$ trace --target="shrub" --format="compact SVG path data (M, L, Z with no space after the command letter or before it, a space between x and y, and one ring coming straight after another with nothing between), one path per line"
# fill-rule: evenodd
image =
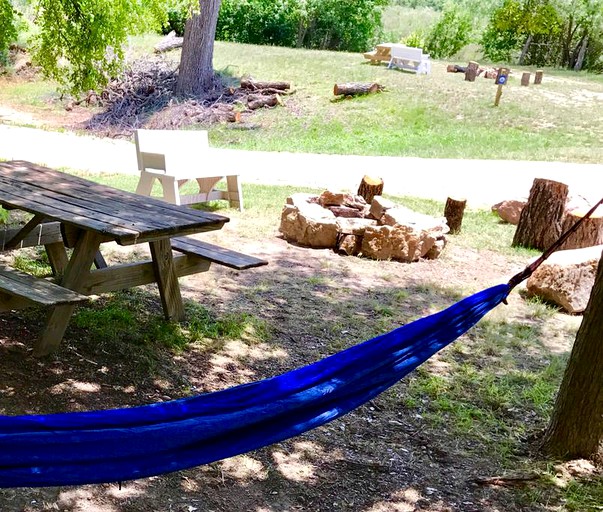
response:
M5 64L7 61L9 45L17 39L17 32L16 13L12 6L10 0L0 0L0 27L3 27L0 31L0 65Z
M162 25L162 33L167 34L173 31L177 34L175 35L182 37L184 34L185 24L191 13L191 9L190 2L186 0L174 0L167 4L166 13L167 20Z
M431 30L426 39L425 48L432 58L444 58L451 57L469 43L472 29L472 22L470 16L466 13L462 11L457 6L454 5L446 7L441 18Z
M388 0L358 0L351 2L344 0L223 0L218 21L216 39L244 43L352 51L364 51L374 44L377 33L381 27L381 8Z
M425 36L423 32L419 30L411 33L405 38L401 42L405 45L410 47L421 48L425 48Z

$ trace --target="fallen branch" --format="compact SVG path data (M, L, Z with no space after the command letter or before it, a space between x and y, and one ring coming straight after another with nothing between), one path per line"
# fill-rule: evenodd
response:
M290 82L277 81L271 82L273 81L259 82L255 81L252 79L247 78L245 79L241 79L240 86L243 89L248 89L259 92L260 90L271 89L281 91L281 92L290 89Z
M477 477L473 480L477 483L481 485L488 485L510 487L514 486L523 485L527 482L537 480L541 477L535 473L530 473L530 474L510 476L481 477Z
M154 52L159 53L166 52L183 46L183 37L177 37L175 31L172 31L167 35L160 41L154 46Z

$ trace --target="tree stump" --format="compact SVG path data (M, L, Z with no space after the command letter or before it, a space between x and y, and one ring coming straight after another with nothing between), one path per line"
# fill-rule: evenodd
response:
M603 244L603 215L597 211L589 218L586 219L576 231L560 246L560 250L584 248ZM566 214L562 227L562 233L569 229L585 215L585 212L578 211L574 211Z
M466 199L455 199L448 197L446 203L444 213L451 234L459 234L461 231L462 222L467 201Z
M522 74L521 81L521 85L524 86L529 86L531 74L530 72L525 72Z
M366 175L362 178L357 194L363 197L367 203L367 204L371 204L374 196L378 196L382 195L384 184L383 179Z
M467 81L474 82L479 70L479 65L478 63L474 61L470 61L465 71L465 80Z
M350 96L375 93L381 91L385 88L383 86L377 83L367 83L354 82L350 83L334 84L334 95L339 95Z
M543 71L541 70L537 70L535 73L534 84L537 85L541 84L542 83L543 75Z
M543 250L557 240L561 233L568 193L568 185L550 180L535 178L527 202L521 213L514 237L512 245Z

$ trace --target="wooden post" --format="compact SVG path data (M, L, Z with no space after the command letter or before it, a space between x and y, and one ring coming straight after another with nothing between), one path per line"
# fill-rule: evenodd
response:
M474 61L470 61L465 71L465 80L467 81L474 82L477 75L479 69L479 65L478 63Z
M538 70L535 72L534 85L538 85L542 83L543 76L543 72L542 70Z
M524 86L529 86L531 74L530 72L524 72L522 75L521 81L521 85Z
M376 195L381 195L383 191L384 183L382 179L374 176L365 175L362 179L358 190L357 194L361 196L365 199L368 204L370 204Z
M448 196L446 203L444 213L451 234L459 234L461 231L461 227L467 200L465 199L454 199Z
M498 69L498 70L495 82L498 86L495 98L494 106L499 106L500 101L502 94L502 88L505 83L510 72L511 71L507 68L502 67Z
M512 245L544 250L557 240L561 232L568 192L568 185L550 180L536 178L533 183L527 203L523 209L517 226Z

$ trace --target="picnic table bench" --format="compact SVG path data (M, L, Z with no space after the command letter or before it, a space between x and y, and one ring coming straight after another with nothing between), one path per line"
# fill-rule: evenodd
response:
M0 230L0 252L39 245L45 246L54 277L52 281L32 276L6 266L0 267L0 312L40 304L52 307L44 330L35 347L35 355L46 355L58 347L77 303L87 300L87 296L157 282L165 317L170 320L183 320L184 309L178 281L178 277L208 270L212 262L241 270L266 265L266 261L185 236L220 229L229 219L223 216L170 204L160 200L118 190L24 161L0 162L0 206L9 209L19 209L34 215L24 227ZM107 266L100 252L101 243L115 242L121 245L149 244L151 260ZM66 247L74 248L70 254Z
M390 60L387 68L397 68L414 72L418 74L429 74L431 70L431 62L428 54L423 53L423 49L419 48L410 47L400 44L393 44L390 49Z

